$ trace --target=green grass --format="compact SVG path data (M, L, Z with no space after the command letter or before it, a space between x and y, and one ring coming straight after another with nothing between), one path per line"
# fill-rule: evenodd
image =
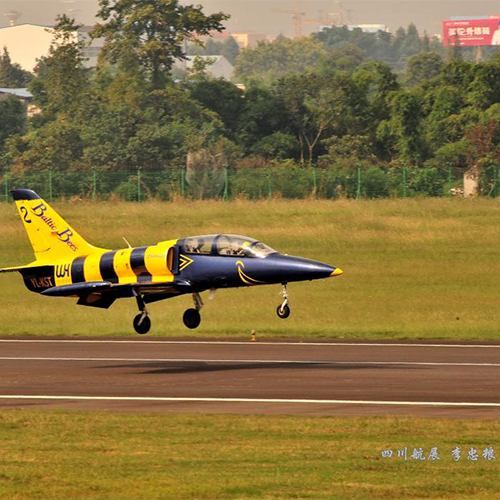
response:
M20 499L175 499L302 498L306 499L477 498L498 498L500 463L500 422L434 420L401 418L366 418L346 419L330 417L315 418L284 416L223 416L159 414L118 414L114 413L12 410L0 412L0 498ZM396 449L422 447L427 458L432 447L437 447L440 460L384 459L380 453L387 449ZM486 461L481 457L484 447L493 447L498 460ZM476 463L465 458L471 446L478 450L480 457ZM462 451L462 460L454 462L450 452L458 446Z
M284 322L274 313L280 301L279 286L219 291L213 301L206 301L201 327L193 333L184 328L181 318L184 309L192 305L191 297L187 296L151 305L153 324L151 335L172 336L248 336L254 328L261 338L292 337L463 339L499 339L500 328L500 201L489 199L470 200L413 199L370 201L279 201L191 202L130 204L118 203L58 202L53 205L92 244L113 248L124 247L123 236L134 246L182 236L225 232L248 235L260 239L281 252L319 260L342 267L344 275L334 279L290 285L292 315ZM134 334L130 322L137 311L133 300L120 300L107 311L74 306L74 299L47 298L28 292L17 274L0 275L0 334L107 335ZM32 261L31 249L13 204L0 204L0 266L23 264Z

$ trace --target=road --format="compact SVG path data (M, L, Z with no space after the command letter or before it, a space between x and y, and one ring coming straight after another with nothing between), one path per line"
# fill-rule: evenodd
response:
M324 415L350 416L387 415L458 418L498 418L500 414L500 343L419 343L376 341L296 341L166 340L136 337L106 339L18 338L0 338L0 408L50 408L99 410L271 414Z

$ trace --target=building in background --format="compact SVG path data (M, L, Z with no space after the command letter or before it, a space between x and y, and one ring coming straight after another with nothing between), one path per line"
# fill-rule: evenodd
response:
M267 35L260 33L242 32L244 33L232 33L230 34L237 42L241 49L248 48L252 48L256 46L259 41L263 41L267 40Z
M218 55L209 56L203 55L201 56L186 56L188 60L176 60L173 69L174 77L181 77L179 71L183 73L193 68L193 63L196 58L211 62L206 69L207 74L214 78L222 78L227 80L231 80L234 67L224 56Z
M33 72L37 64L37 59L48 55L50 46L54 37L51 32L52 26L46 26L31 24L21 24L0 28L0 49L7 47L13 63L17 63L25 70ZM78 41L82 41L89 45L84 48L83 55L87 60L83 62L86 67L94 67L97 63L97 58L103 44L103 40L91 40L88 34L92 27L85 26L79 29L77 33Z
M366 33L377 33L378 31L389 32L389 28L384 24L352 24L348 25L343 25L351 31L355 29L360 29ZM333 24L327 25L322 25L318 28L321 31L334 27L340 27Z
M22 100L27 103L31 102L33 96L30 91L26 88L0 88L0 102L6 99L10 96L14 96Z
M198 41L205 43L210 39L214 41L223 43L232 37L237 42L241 49L246 48L253 48L261 41L267 40L271 42L274 38L262 33L246 32L239 32L235 33L226 31L218 32L213 30L209 35L197 36Z

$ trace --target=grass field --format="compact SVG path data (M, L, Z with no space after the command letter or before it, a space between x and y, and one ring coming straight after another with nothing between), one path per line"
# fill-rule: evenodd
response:
M282 252L319 260L342 267L344 275L334 279L290 285L292 315L285 322L277 317L275 311L280 301L279 286L220 291L202 312L202 325L194 332L186 330L181 321L183 311L192 304L191 296L187 296L151 305L153 324L151 335L172 336L230 336L249 337L253 328L261 338L292 337L463 339L500 339L500 204L499 200L412 199L371 201L279 201L191 202L130 204L120 203L58 202L53 205L90 243L110 248L124 247L123 236L135 246L182 236L227 232L255 237ZM133 300L120 300L107 311L74 306L75 300L42 297L26 291L18 274L0 275L0 334L103 335L134 335L131 322L137 308ZM24 264L32 260L31 249L13 204L2 203L0 207L0 266Z
M500 423L393 418L354 419L246 416L205 416L165 414L125 414L48 411L3 411L0 415L0 498L13 500L60 499L169 499L308 498L313 499L470 498L491 499L498 498L500 463ZM482 457L484 449L492 447L497 459L488 461ZM412 459L413 448L422 448L425 460ZM477 462L466 459L472 446L479 455ZM461 460L453 461L452 449L461 448ZM432 448L436 448L440 460L428 460ZM397 450L408 448L407 459L397 457ZM381 452L390 449L395 455L391 458L383 458Z

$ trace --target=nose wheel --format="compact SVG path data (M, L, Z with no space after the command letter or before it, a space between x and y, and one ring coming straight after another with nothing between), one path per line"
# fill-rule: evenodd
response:
M186 327L190 329L195 329L199 326L201 322L201 318L200 311L204 305L200 295L197 293L193 293L193 299L195 308L191 308L186 310L183 316L183 321Z
M290 308L288 304L289 298L289 296L287 290L287 284L285 283L284 282L281 293L283 297L283 301L281 305L277 307L277 314L279 318L284 319L288 318L290 315Z
M133 320L133 325L134 329L137 333L142 335L146 334L150 331L151 327L151 320L148 315L149 314L145 303L142 297L134 291L134 295L135 295L140 312Z

